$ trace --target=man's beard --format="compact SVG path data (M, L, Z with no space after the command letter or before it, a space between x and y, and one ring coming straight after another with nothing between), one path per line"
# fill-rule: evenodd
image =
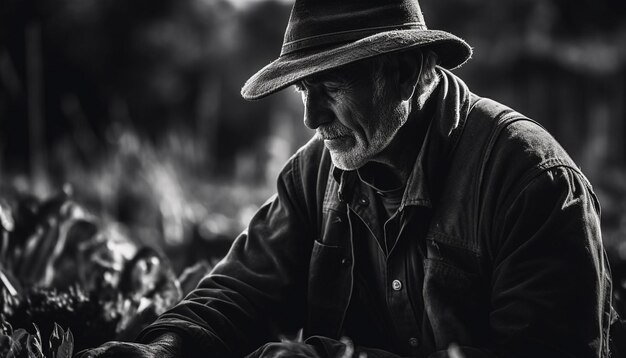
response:
M332 161L335 167L344 170L355 170L363 166L386 148L391 142L398 131L406 121L407 113L398 106L387 105L386 108L382 109L376 118L375 128L370 128L370 133L374 133L374 135L367 144L339 122L333 123L325 127L319 127L316 133L316 138L320 140L337 138L343 136L349 136L354 138L354 144L349 150L341 152L334 151L330 151Z

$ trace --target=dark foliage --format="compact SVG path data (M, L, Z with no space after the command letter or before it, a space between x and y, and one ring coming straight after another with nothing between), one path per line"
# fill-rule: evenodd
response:
M40 330L43 337L47 337L53 334L57 324L63 327L69 327L74 334L75 342L75 348L78 350L99 345L114 337L116 332L116 326L122 313L111 308L118 306L115 301L105 300L94 293L88 294L76 286L66 290L35 288L26 291L19 297L8 304L0 302L4 307L8 306L5 320L9 322L16 327L32 327L34 323Z

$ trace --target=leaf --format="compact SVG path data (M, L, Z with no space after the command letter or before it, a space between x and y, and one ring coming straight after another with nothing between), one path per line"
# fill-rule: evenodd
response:
M34 337L36 340L36 341L41 348L42 345L41 334L37 325L33 323L33 325L35 329L35 333Z
M72 356L74 345L74 339L73 334L72 334L70 329L68 327L68 329L63 337L63 341L57 351L56 354L55 358L72 358Z
M41 342L41 335L39 330L36 324L32 324L35 330L35 335L26 332L26 345L24 343L22 348L26 347L25 348L29 358L45 358L43 354L43 350Z
M12 342L10 349L6 357L25 358L45 358L42 351L41 340L39 330L37 326L33 325L35 329L35 335L31 334L23 328L17 329L13 334L11 338Z
M45 358L42 351L41 343L37 338L37 336L32 335L28 335L26 342L26 349L29 358Z
M22 353L22 349L20 344L9 336L5 335L0 335L0 357L13 357L18 358Z
M22 328L18 328L20 329L15 330L12 336L12 339L17 342L21 345L24 346L26 342L27 338L30 334L24 329Z
M59 348L63 342L64 335L64 331L55 321L54 326L54 327L49 339L49 352L51 352L52 356L52 358L56 358L57 356L57 352Z
M11 324L8 322L3 320L1 321L0 322L0 336L12 336L13 334L13 328Z
M50 348L50 352L53 358L72 358L72 356L74 345L74 339L70 329L64 331L56 322L54 328L49 340Z

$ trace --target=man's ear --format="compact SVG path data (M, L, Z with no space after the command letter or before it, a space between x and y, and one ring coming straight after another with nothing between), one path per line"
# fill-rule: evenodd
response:
M422 73L423 63L423 58L422 51L407 51L402 53L397 56L398 62L398 84L402 100L407 100L412 97L418 85Z

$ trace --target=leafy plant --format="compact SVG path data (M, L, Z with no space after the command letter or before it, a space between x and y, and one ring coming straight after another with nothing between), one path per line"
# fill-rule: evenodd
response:
M133 339L140 330L182 298L180 285L167 258L155 250L147 247L141 248L126 236L117 232L90 214L71 198L71 189L65 189L57 195L43 201L20 193L0 198L0 322L9 322L16 328L38 327L45 338L51 336L50 356L55 357L59 348L67 349L67 345L61 344L67 334L59 330L61 325L77 333L72 339L72 347L78 350L97 346L109 340ZM13 335L19 333L16 338L30 339L22 331L5 331L4 346L15 350ZM30 347L26 342L19 347Z
M52 357L50 358L71 358L74 344L74 339L72 334L69 328L65 333L59 325L55 323L55 326L53 332L50 337L49 342L49 346Z
M13 331L12 326L6 322L2 322L0 332L0 357L21 358L71 358L74 346L74 339L70 330L64 331L60 326L56 324L49 339L47 350L48 355L45 356L40 332L37 326L33 325L35 333L31 333L22 328Z
M105 300L94 293L87 293L77 286L64 290L45 288L32 288L11 299L8 303L1 304L6 308L4 320L16 327L30 327L34 325L40 329L44 336L56 337L60 335L59 325L70 328L77 333L76 340L77 349L85 348L98 345L115 337L117 323L124 312L111 308L118 305L111 300ZM1 297L8 297L4 293Z

